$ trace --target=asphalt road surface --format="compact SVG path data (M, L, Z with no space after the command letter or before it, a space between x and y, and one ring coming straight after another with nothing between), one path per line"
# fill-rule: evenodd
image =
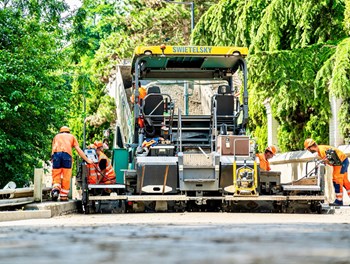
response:
M350 209L335 215L258 214L212 213L176 213L104 215L69 215L47 219L14 221L0 223L0 263L77 263L81 264L98 263L236 263L252 264L267 263L273 264L288 263L334 263L341 264L350 263Z

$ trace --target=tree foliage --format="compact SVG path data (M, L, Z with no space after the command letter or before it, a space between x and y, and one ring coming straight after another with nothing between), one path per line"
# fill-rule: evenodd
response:
M328 120L330 116L330 107L327 92L320 96L315 96L315 86L312 80L315 80L317 74L324 63L334 52L334 48L330 45L316 44L305 48L295 49L291 51L265 52L260 52L251 57L249 61L250 69L250 94L259 98L250 100L250 115L253 121L250 127L254 132L253 134L258 138L264 138L265 135L257 133L262 129L256 130L260 127L266 127L266 121L258 118L261 114L265 115L263 109L262 102L269 97L273 115L279 123L278 139L281 151L301 149L303 139L310 136L321 142L327 142L328 130Z
M341 131L345 137L349 138L350 128L350 79L349 81L350 73L350 38L347 38L342 41L336 46L334 54L325 62L323 66L320 70L315 81L316 93L317 98L322 96L325 92L325 90L330 92L330 94L336 98L340 98L343 100L341 108L339 113L340 117L340 125Z
M344 19L344 1L340 0L325 0L321 1L315 0L302 0L292 1L274 0L268 5L260 22L256 37L251 44L252 51L259 50L271 51L280 50L286 50L303 47L314 44L337 40L344 37L344 33L342 23Z
M57 1L47 1L43 3L32 1L11 1L0 10L0 120L1 124L0 131L0 165L2 169L0 173L0 186L5 185L8 181L13 180L20 185L28 181L33 174L34 167L41 166L41 160L50 158L51 139L56 128L64 123L68 100L64 94L69 92L69 88L57 72L62 66L63 53L58 50L62 47L61 36L62 31L58 26L58 20L61 12L65 9L65 5Z
M250 132L257 137L261 151L266 145L266 121L263 103L266 99L270 98L273 116L279 123L278 139L280 149L284 151L289 150L300 149L304 138L312 136L321 143L328 143L328 122L330 115L329 92L345 99L341 113L341 127L344 134L348 129L349 114L348 95L348 41L344 39L349 31L349 11L345 12L345 3L341 0L326 0L320 1L298 0L294 1L272 0L255 0L251 1L235 0L222 0L217 5L213 6L201 17L192 36L194 44L207 45L241 45L249 47L250 53L248 58L249 76L249 88L250 102Z
M87 110L86 114L87 126L87 139L90 143L96 139L101 140L102 130L112 129L116 118L115 113L115 106L104 92L104 88L110 77L114 73L116 61L131 57L134 49L138 45L158 45L162 43L182 45L190 42L190 9L188 5L173 4L158 0L147 1L141 0L109 1L99 1L85 0L83 5L77 12L73 19L73 31L69 34L72 44L71 48L72 59L75 64L74 76L79 76L83 74L89 76L90 84L85 86L87 101ZM71 125L78 136L79 140L83 140L81 131L84 118L81 114L83 107L82 83L76 80L73 84L73 95L71 107ZM209 7L211 1L196 0L196 14L201 14Z
M270 0L256 0L252 1L233 0L229 1L220 1L217 5L212 5L208 11L201 17L197 23L194 31L192 35L192 42L198 45L225 45L250 46L250 44L254 38L258 30L263 15L263 11L269 4Z
M133 53L134 48L138 45L158 45L162 43L182 45L189 42L190 32L190 15L189 8L175 4L166 4L161 1L127 1L123 11L116 15L114 21L114 28L118 29L105 38L100 43L100 48L96 53L94 60L95 72L100 75L103 80L107 80L113 68L113 65L117 59L131 58Z
M279 123L279 146L282 151L302 148L303 138L311 136L323 144L328 142L328 122L330 115L329 95L342 98L343 102L340 113L341 129L344 135L350 132L349 119L350 108L349 63L350 1L336 0L295 0L291 1L275 0L226 0L216 1L194 0L196 26L191 36L190 22L191 16L189 5L166 3L160 0L84 0L81 8L62 17L67 8L63 0L7 0L0 2L0 160L3 169L0 173L0 185L4 185L11 179L20 185L31 178L35 166L40 166L41 160L47 160L50 154L52 137L60 126L68 124L81 143L83 139L83 129L85 123L87 144L101 139L103 130L112 128L116 118L114 100L106 95L105 86L113 72L117 61L131 56L135 46L167 44L228 45L247 46L250 50L249 58L250 132L257 138L261 149L265 147L267 140L267 124L264 101L270 99L273 115Z
M113 127L116 118L114 100L106 95L105 86L116 58L123 58L132 52L134 46L142 43L157 44L169 41L173 43L183 43L189 40L190 13L188 6L166 4L161 1L123 0L116 1L108 0L100 1L84 0L82 7L77 10L67 12L67 6L63 0L6 0L0 2L0 160L3 169L0 173L0 187L13 179L19 186L32 178L34 167L41 166L42 160L49 160L52 138L60 126L67 124L82 143L84 122L87 127L86 131L88 143L97 139L101 140L103 130ZM199 15L207 9L210 1L196 0L196 14ZM86 102L84 111L84 98Z
M345 16L343 25L344 23L344 29L348 37L350 34L350 1L345 1Z

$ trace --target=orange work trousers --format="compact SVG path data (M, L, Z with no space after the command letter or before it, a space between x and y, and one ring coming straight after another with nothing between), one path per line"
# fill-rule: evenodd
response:
M52 181L53 189L58 189L60 192L60 196L68 196L69 191L70 189L70 185L72 173L72 158L68 153L64 152L57 152L53 154L52 158L53 162L52 177Z
M344 200L343 199L343 188L345 188L350 198L350 182L348 178L348 171L347 173L349 162L346 158L341 166L333 166L333 184L335 189L336 199L340 201Z

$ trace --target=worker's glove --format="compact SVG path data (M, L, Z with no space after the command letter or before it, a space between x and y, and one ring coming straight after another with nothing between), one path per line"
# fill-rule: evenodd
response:
M325 161L327 160L321 159L323 160L316 159L314 160L316 164L320 165L321 164L325 164Z

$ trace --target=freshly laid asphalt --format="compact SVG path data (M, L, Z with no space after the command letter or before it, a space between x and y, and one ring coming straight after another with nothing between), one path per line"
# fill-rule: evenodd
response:
M128 214L98 214L88 215L74 214L46 219L36 219L16 221L6 221L0 223L0 257L1 263L151 263L243 263L247 264L270 263L319 263L350 263L350 210L346 208L332 215L274 214L210 213L162 213Z

